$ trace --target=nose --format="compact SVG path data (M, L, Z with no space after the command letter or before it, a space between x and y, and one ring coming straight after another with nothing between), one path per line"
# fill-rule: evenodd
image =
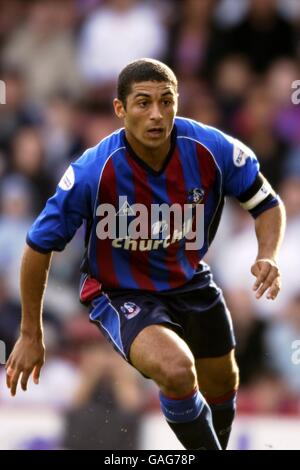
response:
M157 121L161 120L163 116L162 115L159 104L153 103L151 110L150 119L153 120Z

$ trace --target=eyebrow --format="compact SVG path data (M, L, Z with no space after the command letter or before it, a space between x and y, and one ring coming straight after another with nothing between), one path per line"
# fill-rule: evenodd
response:
M151 95L145 92L140 92L136 94L133 98L135 99L141 97L147 97L147 98L151 97ZM174 96L174 95L171 90L169 90L167 91L163 93L162 93L161 97L163 97L167 95L171 95Z

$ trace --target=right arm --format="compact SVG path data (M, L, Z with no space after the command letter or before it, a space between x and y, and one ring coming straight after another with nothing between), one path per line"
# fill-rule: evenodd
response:
M45 351L43 337L42 314L44 293L46 288L52 253L43 254L35 251L26 244L21 266L20 283L22 314L20 335L8 360L6 365L7 373L7 385L10 389L12 397L16 394L17 384L22 373L21 385L24 392L27 388L27 383L32 371L34 383L38 383L40 371L44 363Z
M63 251L66 245L73 237L84 220L89 220L93 215L93 210L98 186L99 170L100 172L98 154L95 149L88 150L75 162L70 165L59 182L55 194L47 202L45 207L31 227L27 235L27 241L21 265L21 293L22 315L20 335L6 364L7 374L7 385L10 389L11 395L15 395L19 379L22 374L21 383L22 389L26 390L29 377L33 373L33 382L38 383L40 371L44 363L45 350L43 338L42 317L43 299L48 277L51 260L51 252L56 251Z

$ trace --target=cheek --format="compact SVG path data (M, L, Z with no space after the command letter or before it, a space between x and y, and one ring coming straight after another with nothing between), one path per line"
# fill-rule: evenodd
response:
M176 115L177 109L174 107L167 109L166 113L166 117L171 120L174 119L175 115Z
M169 113L167 117L168 123L170 128L171 127L172 127L174 123L174 120L176 115L177 114L173 111Z
M130 119L128 119L127 123L130 128L131 131L136 134L137 133L141 132L143 128L143 122L140 116L131 116Z

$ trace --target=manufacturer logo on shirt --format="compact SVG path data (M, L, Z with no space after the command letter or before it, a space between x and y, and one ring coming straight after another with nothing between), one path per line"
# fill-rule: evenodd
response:
M117 213L116 215L123 216L135 216L135 212L126 200L120 209Z
M135 304L136 303L130 302L125 302L120 308L123 313L124 313L126 318L129 319L130 319L136 316L141 310L142 309Z

